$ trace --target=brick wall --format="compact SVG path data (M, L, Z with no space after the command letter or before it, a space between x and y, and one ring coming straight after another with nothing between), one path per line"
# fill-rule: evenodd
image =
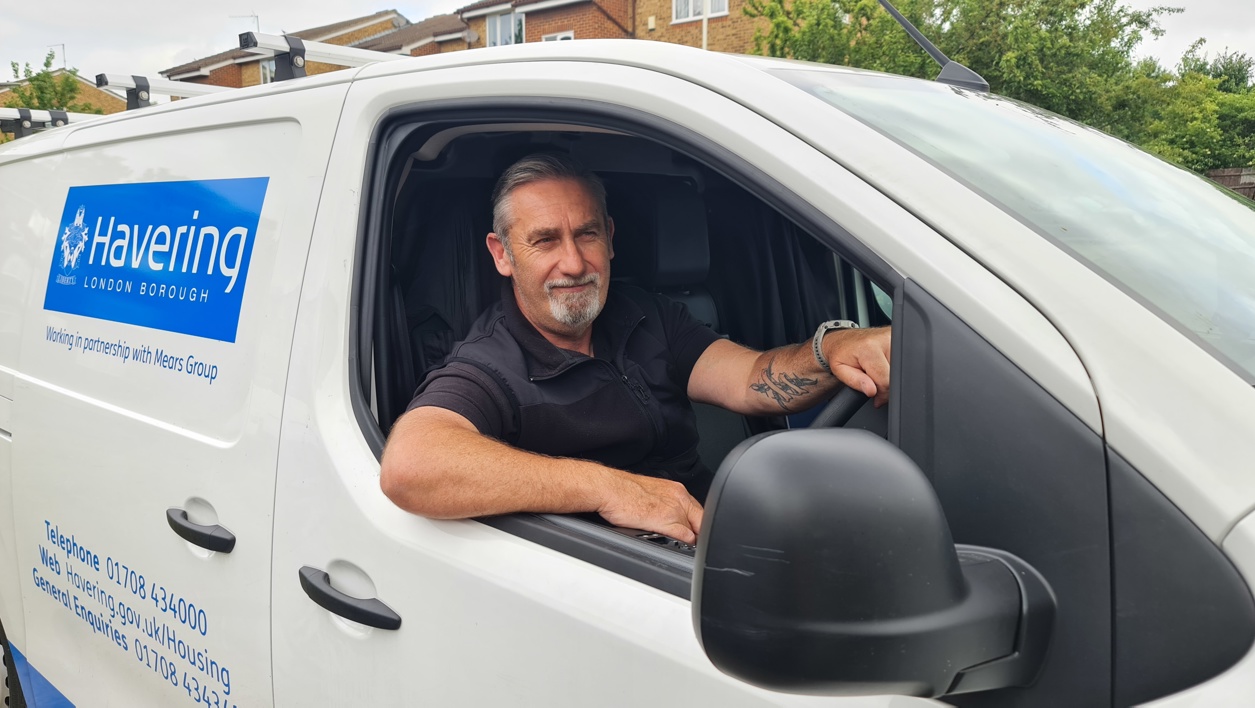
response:
M78 93L73 103L86 104L92 108L102 110L104 114L108 114L120 112L126 110L126 100L92 86L80 83ZM0 105L4 98L0 94Z
M229 64L211 71L208 77L197 76L185 80L192 83L237 88L242 87L242 64Z
M435 42L431 42L415 49L410 52L411 56L426 56L440 53L441 49L440 44Z
M262 59L236 65L240 68L241 83L240 87L256 86L261 84L261 65Z
M347 68L343 66L318 62L310 61L306 65L306 74L311 76L313 75L337 71Z
M456 51L463 51L472 47L464 41L459 39L436 43L433 42L431 46L439 46L439 53L446 53Z
M625 37L633 37L633 19L632 10L635 5L635 0L593 0L603 11L615 20L627 30Z
M544 35L573 30L576 39L599 38L630 38L630 27L626 18L614 17L609 8L600 8L592 2L583 2L538 12L527 14L525 22L525 37L527 42L541 42ZM626 3L619 0L611 0L620 12L626 7ZM616 19L622 26L615 23Z
M636 38L641 39L662 41L701 47L701 23L699 19L672 24L672 0L638 0L636 11ZM764 18L751 18L743 14L744 0L728 0L729 11L726 16L713 17L708 20L707 45L710 50L737 53L753 53L755 29L761 27L765 32L769 24ZM648 30L648 20L651 15L655 20L655 27L653 31Z
M469 48L481 48L487 46L487 21L486 16L480 16L467 19L464 19L469 29L475 33L478 38Z

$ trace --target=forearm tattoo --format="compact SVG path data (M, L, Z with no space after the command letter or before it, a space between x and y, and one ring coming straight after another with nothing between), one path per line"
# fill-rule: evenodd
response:
M773 370L774 359L767 365L762 374L759 382L751 384L751 389L756 392L775 401L780 408L787 412L792 412L788 404L795 400L810 393L810 387L817 385L820 381L790 373L776 374Z

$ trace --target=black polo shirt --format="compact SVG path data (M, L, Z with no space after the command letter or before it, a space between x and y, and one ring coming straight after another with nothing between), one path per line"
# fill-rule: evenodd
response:
M443 366L425 377L408 409L430 405L450 410L468 419L481 433L536 453L592 460L619 469L682 481L699 500L704 498L711 476L697 455L697 425L687 394L688 379L697 360L719 336L690 315L683 304L618 283L613 284L604 309L592 327L594 358L553 346L521 314L508 284L500 301L479 317L464 340L456 345Z

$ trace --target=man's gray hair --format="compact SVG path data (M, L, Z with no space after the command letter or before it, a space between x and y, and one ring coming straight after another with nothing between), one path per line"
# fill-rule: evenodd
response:
M513 225L514 217L510 196L514 190L527 184L549 180L572 180L582 185L594 203L604 225L607 221L606 194L604 186L599 178L570 157L551 153L537 153L523 158L506 169L499 179L492 194L493 220L493 229L505 248L508 257L512 258L509 237L509 228Z

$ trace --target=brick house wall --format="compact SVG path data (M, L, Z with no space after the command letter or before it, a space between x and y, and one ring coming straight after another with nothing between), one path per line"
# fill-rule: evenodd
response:
M203 76L191 77L183 80L192 83L237 88L243 86L242 67L245 65L235 64L229 64L211 71L209 76ZM260 80L260 76L254 83Z
M629 37L633 36L634 26L635 21L633 12L636 6L635 0L595 0L608 15L618 21L623 27L627 28Z
M74 100L75 103L85 104L94 109L99 109L105 114L111 114L126 110L126 101L98 88L79 82L79 91ZM0 93L0 103L3 103L4 95Z
M527 14L524 29L526 42L541 42L544 35L573 30L576 39L599 38L627 38L631 36L628 17L615 17L609 8L597 4L595 0ZM626 8L627 2L615 2L621 11Z
M469 44L461 40L453 40L449 41L436 43L435 42L426 46L439 46L438 52L432 52L435 53L446 53L456 51L462 51L471 48Z
M482 48L487 46L487 16L478 16L480 17L463 18L468 27L477 37L476 41L470 44L468 48Z
M701 46L701 18L672 24L673 0L637 0L636 15L636 39L663 41L697 47ZM712 17L708 20L707 37L708 50L737 53L754 53L754 32L760 28L765 32L769 29L769 22L763 18L752 18L743 14L745 0L728 0L728 15ZM650 15L655 18L655 29L651 32L647 27Z

